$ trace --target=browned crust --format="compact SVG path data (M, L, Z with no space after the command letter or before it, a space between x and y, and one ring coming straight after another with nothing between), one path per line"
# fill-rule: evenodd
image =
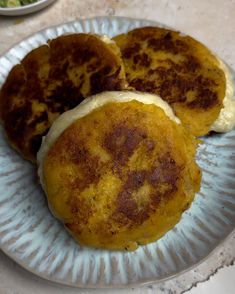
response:
M153 105L146 105L136 101L121 103L110 103L99 108L73 123L58 139L51 148L44 161L44 179L49 202L55 215L62 219L69 230L81 243L92 246L119 249L126 247L129 240L138 242L147 234L156 239L177 222L182 212L189 206L200 183L200 171L195 162L194 158L197 142L181 125L177 125L168 118L161 109Z
M170 199L177 190L178 179L181 177L181 167L177 165L174 159L172 159L170 154L168 153L159 158L154 164L150 170L133 171L128 174L127 179L123 185L122 189L119 193L117 197L116 205L117 207L114 216L116 221L121 224L125 224L130 226L137 225L141 224L148 219L150 214L155 212L159 206L162 200L165 201L168 199ZM140 207L132 195L133 193L138 191L144 184L146 182L152 187L152 191L149 196L148 194L149 200L144 206Z
M219 68L218 61L206 47L192 38L187 36L183 36L178 32L156 27L145 27L131 31L128 33L114 37L114 39L121 50L127 77L130 86L139 91L150 92L158 95L172 106L176 113L185 125L192 131L194 135L205 135L209 130L210 126L218 116L220 111L225 94L226 82L224 72ZM197 126L189 122L196 121Z
M15 66L8 75L7 79L0 92L0 113L6 132L8 138L11 143L25 158L35 161L35 157L41 143L42 136L46 134L49 128L56 117L65 111L77 106L85 97L107 90L120 90L126 87L125 80L125 76L121 59L118 53L118 49L114 50L115 44L109 45L102 41L98 36L89 34L74 34L59 37L38 48L33 50L22 60L21 64Z

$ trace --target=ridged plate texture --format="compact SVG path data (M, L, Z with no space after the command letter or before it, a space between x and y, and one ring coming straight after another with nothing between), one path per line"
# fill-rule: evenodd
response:
M205 140L198 150L197 159L203 171L202 187L190 209L186 211L177 226L157 242L141 247L135 252L113 252L102 250L97 250L78 246L66 232L61 225L49 212L45 197L39 185L34 166L24 160L13 150L9 146L5 139L1 128L0 133L0 246L3 251L18 263L32 272L49 280L69 285L83 287L110 287L130 285L164 280L190 268L204 259L234 230L235 222L235 131L222 135L215 135L204 138ZM142 20L113 17L111 18L101 17L74 22L47 29L32 36L15 46L0 58L0 87L13 65L18 63L28 52L51 39L63 34L75 32L94 32L100 34L105 34L111 37L134 28L149 25L159 25L158 23Z

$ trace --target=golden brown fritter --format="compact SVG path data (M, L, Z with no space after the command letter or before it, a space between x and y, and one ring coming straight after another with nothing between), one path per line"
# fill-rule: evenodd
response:
M79 243L90 246L115 250L135 250L139 244L146 244L158 239L174 226L179 220L183 212L190 206L195 194L199 190L201 174L194 158L198 141L182 126L175 123L166 115L162 109L152 104L147 105L133 100L131 102L109 103L94 110L87 115L77 120L64 131L54 143L45 157L43 167L44 189L47 195L50 208L56 217L60 219L73 236Z
M189 36L184 36L178 32L156 27L143 27L115 37L114 39L121 50L126 72L128 83L136 90L154 93L158 95L172 106L176 114L195 136L203 136L209 132L210 127L217 118L223 105L222 103L225 96L226 82L224 73L219 67L219 63L215 56L203 45Z
M46 134L52 123L61 113L78 105L87 96L107 90L119 90L126 87L125 76L119 50L115 43L105 43L99 36L88 34L73 34L59 37L32 51L22 60L21 64L17 65L11 70L5 83L2 88L0 95L0 115L4 125L8 139L13 146L27 159L35 161L36 154L40 146L42 136Z

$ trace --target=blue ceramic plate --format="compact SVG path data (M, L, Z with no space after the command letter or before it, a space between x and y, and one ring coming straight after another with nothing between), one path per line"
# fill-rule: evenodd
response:
M114 252L78 246L61 225L49 212L45 197L37 180L35 167L21 158L15 151L10 148L4 137L1 128L0 133L0 246L3 251L18 263L30 271L46 279L68 285L83 287L111 287L145 283L164 280L190 268L204 259L234 230L235 221L235 131L222 135L215 135L205 138L205 143L200 146L197 156L197 160L203 171L202 187L190 209L186 211L177 226L157 242L141 247L136 252ZM48 29L34 35L18 44L0 58L0 86L2 85L10 69L17 63L30 51L50 39L66 33L79 32L94 32L100 34L106 34L111 37L137 27L160 24L143 20L114 17L110 18L102 17L73 22Z

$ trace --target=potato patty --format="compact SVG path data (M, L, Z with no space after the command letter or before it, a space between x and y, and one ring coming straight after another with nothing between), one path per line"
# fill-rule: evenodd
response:
M126 72L127 80L135 90L157 94L171 105L177 115L185 126L196 136L201 136L208 133L213 122L218 118L220 111L223 106L223 100L225 96L226 82L225 75L219 66L219 62L215 56L203 45L189 36L182 35L178 32L156 27L146 27L137 29L124 34L120 35L113 38L121 50Z
M21 64L16 65L9 74L6 81L1 90L0 95L0 115L3 122L7 136L11 144L27 159L34 161L36 160L36 154L41 144L42 135L45 135L53 122L61 113L78 105L87 96L101 92L105 90L120 90L126 87L125 76L122 61L120 57L120 51L114 42L104 42L101 37L90 34L72 34L59 37L32 51L22 60Z
M115 250L135 250L140 245L152 242L158 239L174 226L180 219L182 214L190 205L200 185L201 173L199 168L195 162L195 153L198 142L182 125L176 123L169 118L160 107L152 104L146 104L133 100L129 102L111 102L97 108L86 115L74 121L55 141L49 149L43 160L43 186L48 198L49 205L54 215L61 220L69 231L78 242L84 245ZM74 114L68 113L68 117Z

